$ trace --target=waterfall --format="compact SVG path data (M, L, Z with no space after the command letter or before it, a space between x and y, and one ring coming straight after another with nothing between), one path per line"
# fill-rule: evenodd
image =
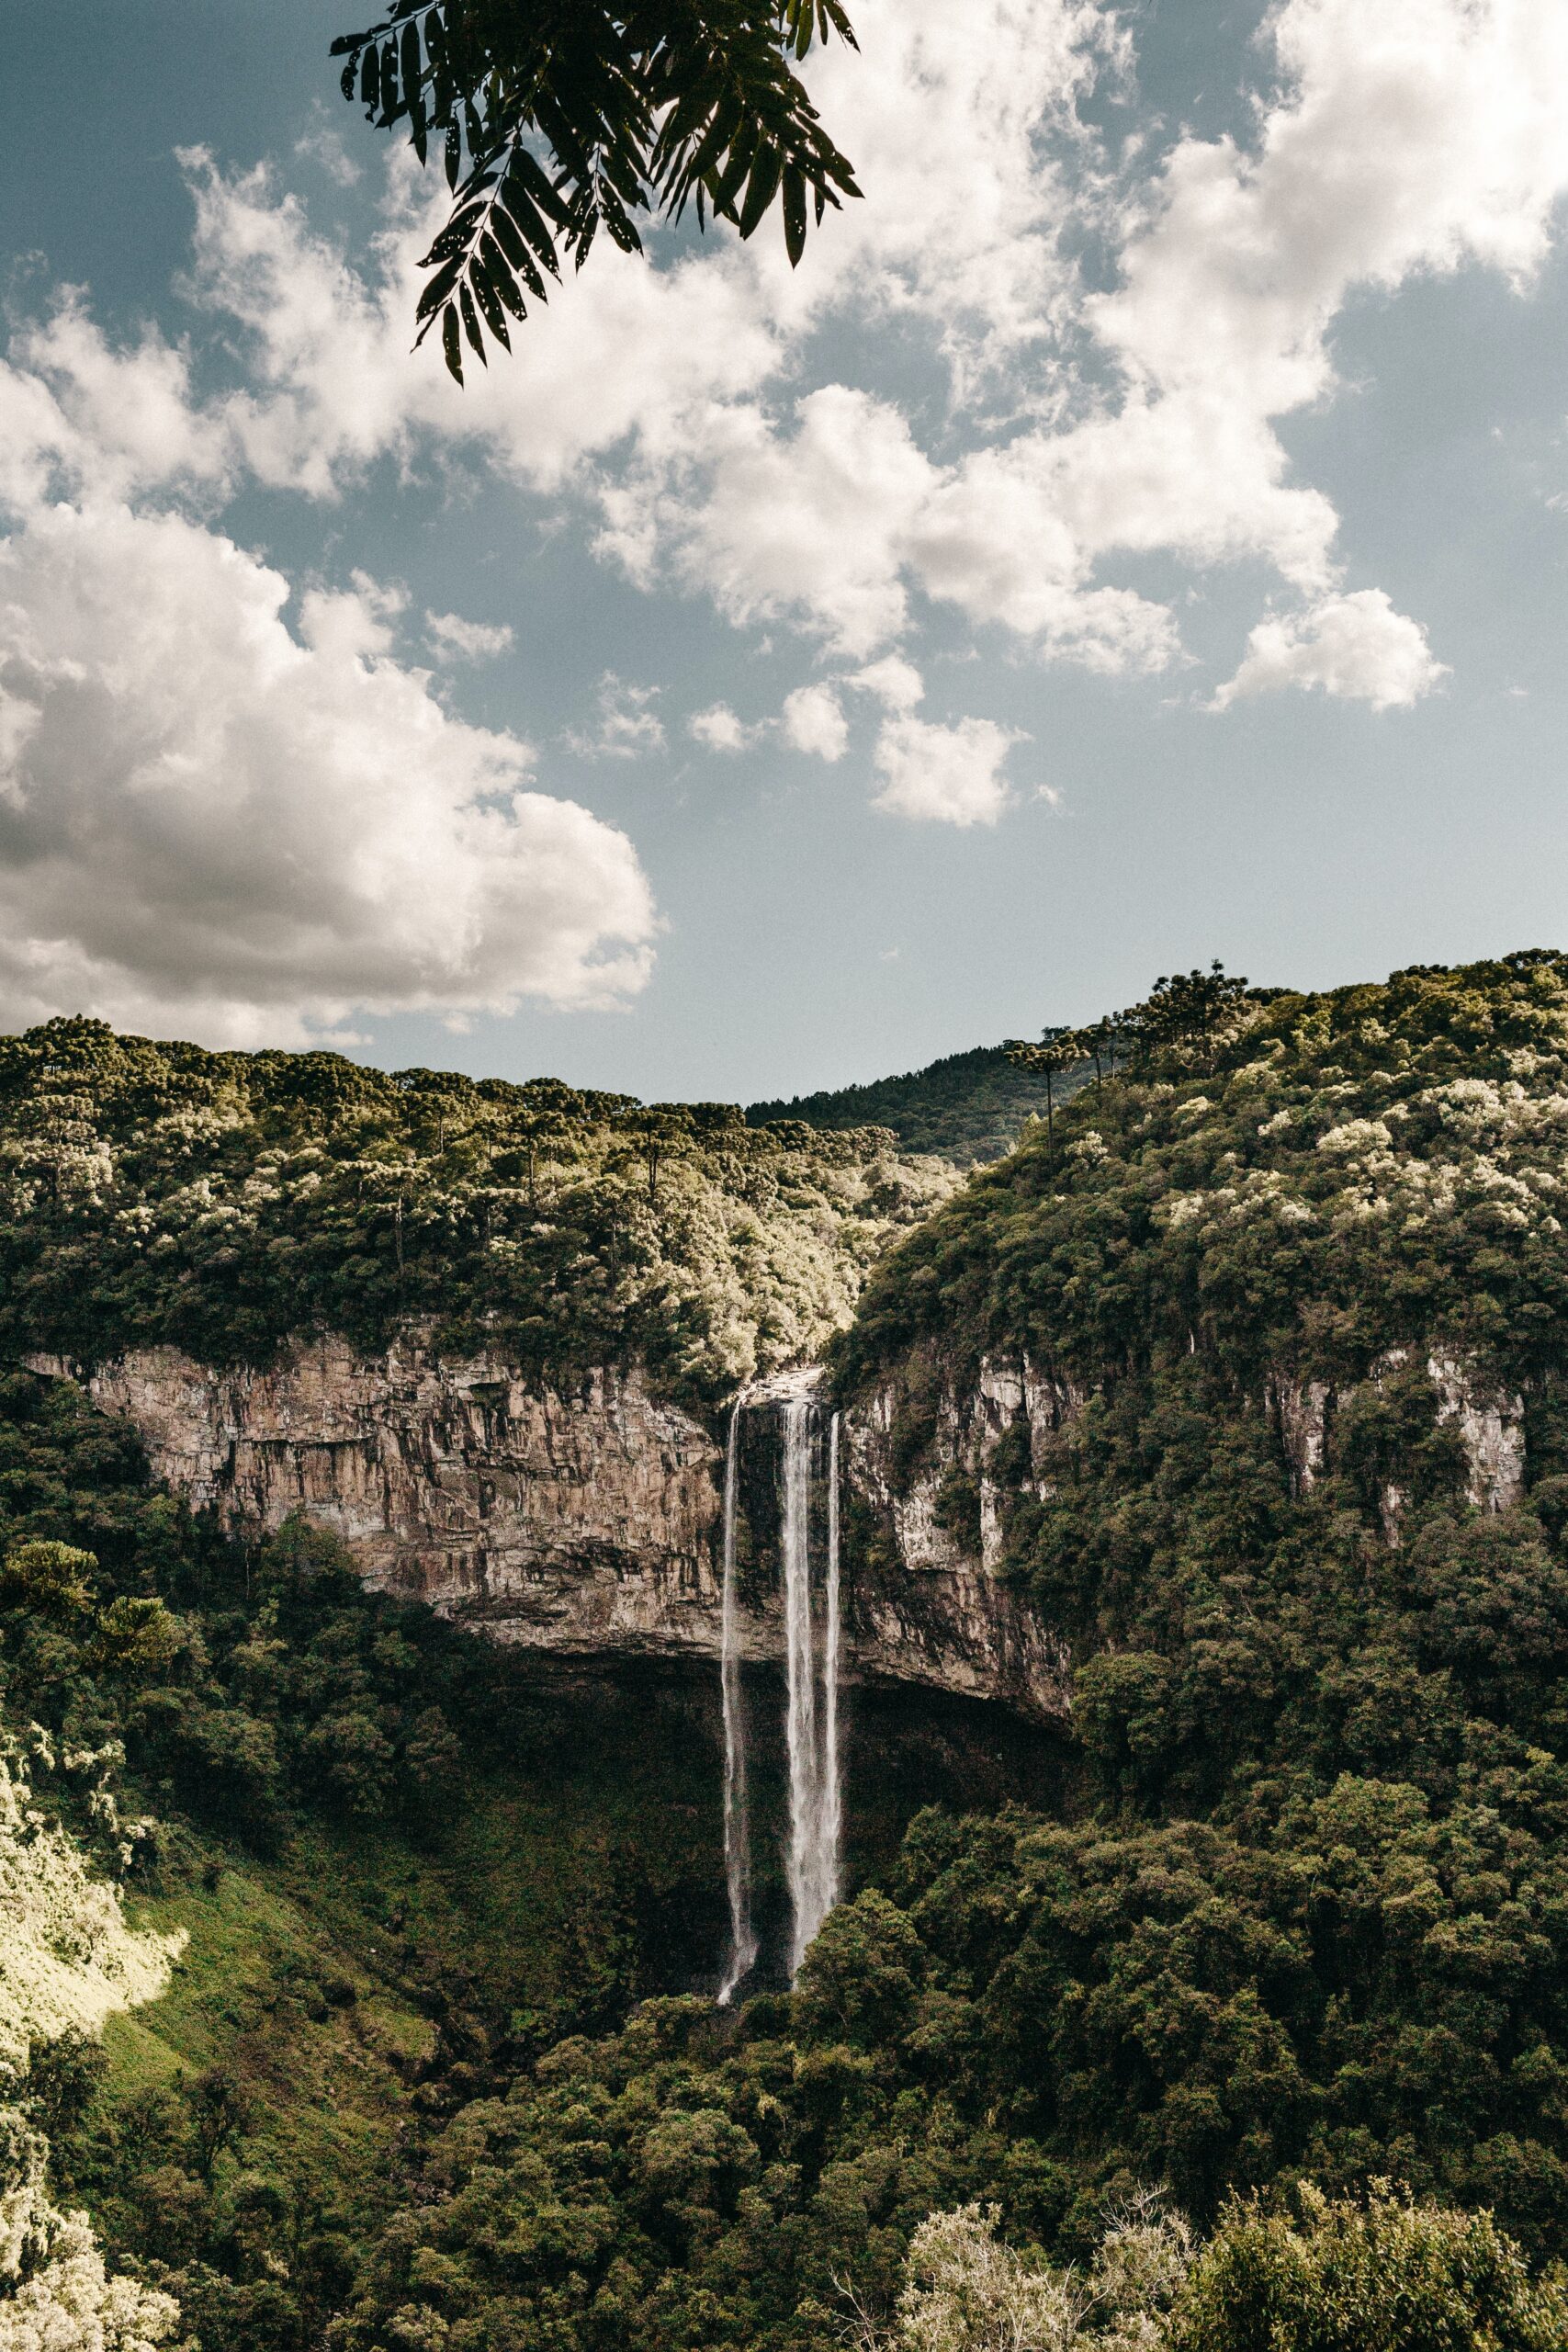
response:
M785 1717L789 1802L786 1870L792 1913L790 1972L794 1975L825 1917L838 1900L842 1816L839 1696L841 1637L840 1487L840 1418L835 1411L828 1427L826 1550L819 1607L813 1604L811 1507L818 1418L811 1397L794 1383L753 1401L777 1405L782 1419L780 1540L784 1625ZM744 1400L737 1400L729 1419L724 1490L721 1670L725 1748L724 1830L730 1932L720 2004L729 2002L758 1958L759 1942L751 1922L746 1732L739 1665L736 1561L739 1430Z
M738 1648L736 1573L739 1428L740 1407L738 1399L731 1408L728 1436L724 1493L721 1623L721 1682L724 1736L724 1849L730 1926L729 1949L718 2001L726 2006L758 1958L758 1942L751 1924L750 1838L744 1704Z
M819 1784L818 1879L822 1916L835 1905L839 1895L839 1869L841 1835L841 1790L839 1752L839 1689L841 1611L840 1561L840 1415L834 1410L829 1422L828 1469L827 1544L823 1674L823 1733Z
M795 1973L820 1920L816 1875L819 1804L818 1759L816 1724L816 1681L810 1585L809 1516L811 1450L811 1406L805 1396L794 1396L784 1403L781 1546L785 1612L786 1727L789 1781L788 1878L793 1915L791 1973Z
M832 1415L829 1435L827 1557L822 1611L820 1668L810 1577L809 1509L813 1443L813 1407L800 1396L786 1403L781 1539L785 1598L787 1702L786 1722L790 1784L789 1881L793 1909L792 1976L838 1894L841 1809L839 1750L839 1690L841 1617L838 1482L840 1420Z

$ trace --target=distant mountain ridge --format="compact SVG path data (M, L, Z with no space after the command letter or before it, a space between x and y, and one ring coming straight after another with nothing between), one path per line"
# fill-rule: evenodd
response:
M890 1129L907 1152L940 1156L961 1165L998 1159L1013 1148L1028 1117L1046 1115L1045 1078L1010 1061L1005 1046L996 1045L943 1057L918 1070L832 1091L822 1091L788 1100L761 1101L748 1106L744 1116L752 1126L791 1118L828 1131L877 1125ZM1081 1082L1082 1073L1075 1072L1053 1081L1057 1105Z

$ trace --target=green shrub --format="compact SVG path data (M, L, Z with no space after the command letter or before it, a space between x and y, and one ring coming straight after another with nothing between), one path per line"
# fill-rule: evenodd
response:
M1446 2211L1375 2182L1363 2199L1330 2199L1308 2184L1298 2189L1295 2215L1264 2210L1255 2199L1228 2208L1213 2241L1199 2256L1184 2292L1172 2335L1172 2352L1561 2352L1568 2343L1568 2293L1562 2274L1532 2281L1518 2246L1498 2229L1491 2214Z
M91 1608L97 1561L92 1553L58 1542L46 1540L22 1543L8 1552L0 1566L0 1608L33 1611L43 1616L69 1618Z

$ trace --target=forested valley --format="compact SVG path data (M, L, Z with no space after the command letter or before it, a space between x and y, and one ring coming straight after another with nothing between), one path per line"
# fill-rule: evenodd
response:
M357 1067L335 1056L211 1054L62 1021L0 1043L0 1877L8 1924L0 1962L0 2352L197 2346L203 2352L1533 2352L1568 2338L1568 959L1544 951L1306 996L1192 972L1097 1030L1046 1035L1053 1087L1010 1151L912 1150L892 1131ZM141 1350L244 1380L323 1331L370 1355L415 1329L424 1347L560 1391L615 1366L711 1445L717 1495L736 1396L815 1363L846 1435L841 1539L852 1658L859 1578L918 1585L911 1527L962 1591L992 1588L1058 1649L1066 1703L1014 1738L998 1699L848 1690L844 1884L791 1983L776 1966L717 2003L725 1860L717 1679L709 1663L546 1655L366 1577L343 1519L246 1525L154 1475L149 1435L93 1402L94 1368ZM854 1431L876 1430L886 1490L857 1469ZM776 1702L777 1665L750 1659L754 1707ZM970 1399L1020 1398L980 1430Z

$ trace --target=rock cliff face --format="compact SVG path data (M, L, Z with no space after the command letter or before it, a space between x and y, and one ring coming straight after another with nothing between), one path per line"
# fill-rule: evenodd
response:
M973 1391L942 1385L934 1404L913 1409L925 1425L914 1462L904 1460L912 1401L907 1383L888 1380L845 1418L848 1488L883 1534L879 1555L897 1561L898 1573L862 1576L856 1583L854 1609L880 1647L914 1660L936 1633L923 1607L930 1594L942 1593L947 1686L1005 1696L1022 1711L1043 1718L1066 1715L1071 1668L1066 1645L998 1575L1003 1548L1003 1519L1009 1498L1022 1487L1043 1485L1038 1474L1047 1440L1084 1402L1070 1382L1036 1366L1025 1356L1010 1364L984 1359ZM1015 1430L1025 1436L1023 1456L1003 1466L996 1459L1003 1440ZM954 1651L968 1654L973 1679L962 1682L953 1672Z
M413 1338L367 1359L330 1337L299 1345L270 1370L217 1372L167 1348L146 1349L90 1370L37 1357L35 1371L78 1377L96 1403L139 1428L156 1476L231 1526L275 1529L296 1511L336 1532L355 1552L370 1584L420 1599L502 1641L571 1656L716 1657L719 1634L723 1457L706 1430L683 1412L653 1399L638 1376L597 1370L558 1388L540 1387L495 1357L444 1358ZM1066 1658L990 1570L996 1552L971 1559L942 1535L919 1492L897 1500L897 1551L845 1544L845 1662L852 1678L920 1684L1002 1702L1040 1720L1066 1713ZM879 1520L890 1503L877 1404L866 1424L846 1419L848 1486ZM740 1613L741 1651L757 1663L783 1657L782 1601L761 1559ZM1002 1403L987 1397L978 1409L1001 1425Z
M371 1358L330 1337L299 1345L267 1371L215 1372L168 1348L141 1351L91 1370L34 1358L36 1371L79 1376L96 1403L139 1428L158 1476L232 1527L276 1528L296 1511L335 1532L352 1547L371 1584L417 1598L503 1642L574 1657L717 1657L719 1632L724 1458L708 1430L650 1395L638 1375L598 1369L552 1389L492 1356L445 1357L412 1337ZM1067 1375L1022 1357L983 1361L973 1386L955 1387L931 1361L912 1360L843 1416L845 1661L852 1679L921 1685L1001 1702L1040 1722L1066 1716L1070 1668L1065 1646L999 1574L1010 1498L1049 1491L1053 1437L1087 1401ZM739 1644L746 1659L777 1664L784 1645L776 1547L777 1399L761 1392L744 1413ZM1472 1503L1495 1512L1518 1499L1524 1479L1523 1401L1490 1389L1472 1367L1436 1351L1423 1360L1439 1421L1451 1423L1465 1450ZM1279 1374L1267 1393L1294 1491L1307 1492L1330 1459L1339 1400L1324 1384ZM1382 1497L1385 1533L1397 1543L1402 1497L1392 1486ZM1371 1372L1380 1382L1412 1363L1393 1351Z
M1088 1396L1068 1374L1021 1354L1010 1360L982 1358L974 1385L954 1385L934 1352L918 1351L846 1419L850 1483L884 1532L882 1549L899 1562L898 1577L864 1579L859 1604L884 1646L918 1656L923 1634L903 1612L926 1578L941 1580L951 1626L971 1625L990 1687L1025 1695L1020 1702L1041 1713L1066 1712L1068 1667L1065 1649L1035 1614L1015 1604L1010 1586L1000 1578L1009 1503L1021 1493L1051 1493L1053 1437L1082 1410ZM1428 1384L1437 1422L1452 1428L1463 1451L1470 1503L1493 1514L1517 1504L1525 1488L1524 1400L1503 1388L1477 1364L1438 1349L1420 1356L1393 1349L1372 1366L1370 1378L1380 1386L1393 1374L1420 1370ZM1265 1403L1274 1420L1292 1493L1308 1493L1333 1458L1337 1411L1347 1400L1323 1382L1280 1372L1268 1384ZM1391 1545L1399 1543L1402 1493L1391 1483L1379 1495L1383 1531ZM982 1640L977 1632L994 1608L999 1612Z
M368 1581L479 1623L497 1637L539 1646L676 1653L705 1646L716 1596L711 1565L715 1448L698 1424L651 1399L637 1381L598 1371L558 1391L531 1387L502 1363L485 1357L446 1360L411 1341L364 1360L341 1340L326 1338L297 1348L271 1370L215 1372L168 1348L137 1351L90 1373L84 1383L100 1408L127 1417L141 1432L155 1475L230 1525L275 1529L295 1512L335 1532L354 1549Z
M1003 1514L1009 1495L1026 1486L1042 1488L1040 1471L1048 1439L1082 1408L1085 1395L1066 1376L1040 1369L1025 1354L1010 1364L983 1358L973 1393L944 1385L929 1414L930 1427L919 1463L913 1469L899 1466L899 1422L908 1408L908 1391L893 1381L882 1385L849 1421L852 1478L886 1516L904 1566L914 1572L952 1572L970 1566L994 1576L1003 1550ZM958 1533L943 1500L955 1475L973 1487L976 1525ZM1002 1479L993 1476L998 1447L1014 1428L1027 1431L1027 1458Z
M1460 1441L1466 1465L1468 1500L1478 1510L1493 1514L1512 1508L1524 1495L1526 1463L1523 1396L1501 1387L1476 1367L1447 1351L1436 1350L1424 1356L1424 1369L1433 1396L1438 1424L1452 1427ZM1306 1494L1322 1474L1328 1455L1338 1397L1325 1383L1280 1374L1270 1382L1266 1401L1275 1417L1294 1493ZM1404 1347L1387 1351L1371 1368L1371 1378L1380 1388L1391 1376L1409 1371L1420 1361ZM1381 1492L1380 1506L1384 1532L1391 1543L1397 1543L1404 1498L1398 1487L1389 1482Z

